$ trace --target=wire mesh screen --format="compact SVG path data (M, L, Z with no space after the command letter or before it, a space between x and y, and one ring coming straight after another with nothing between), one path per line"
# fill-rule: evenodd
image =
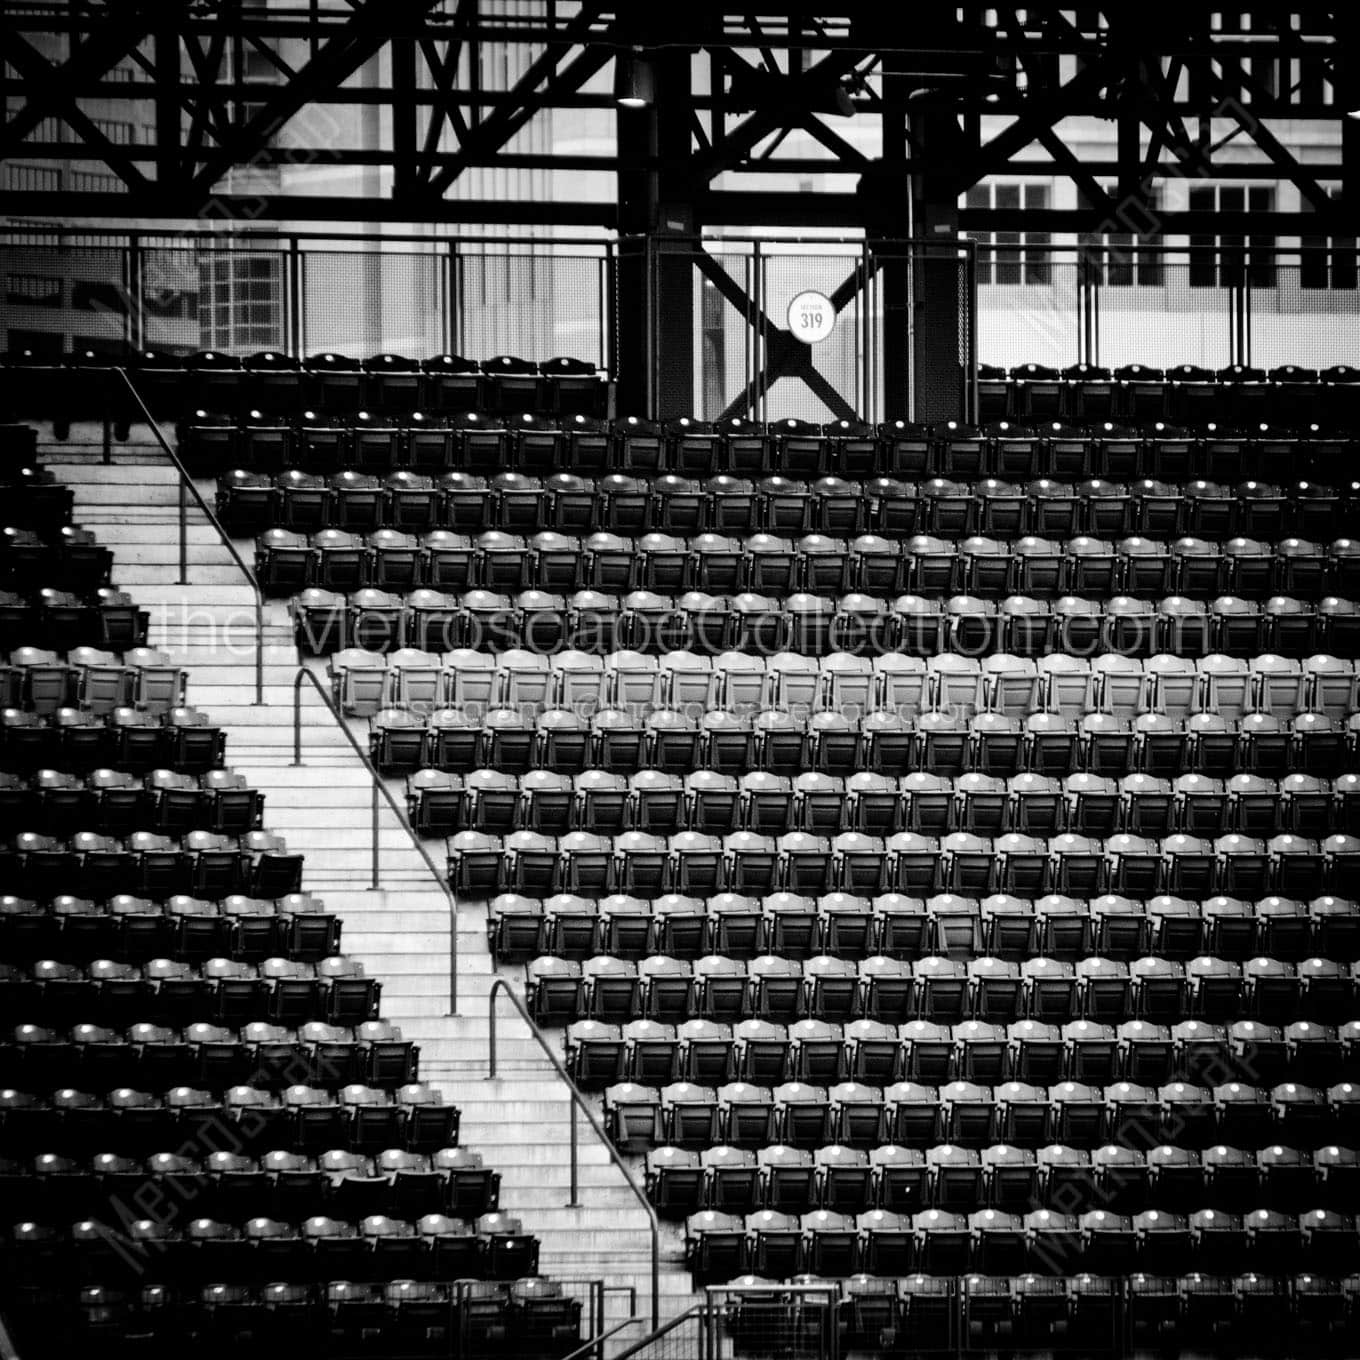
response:
M520 253L460 250L455 258L456 316L454 347L461 355L479 360L506 353L539 361L561 356L576 358L605 367L606 263L603 256L563 255L542 251Z
M1357 286L1357 255L1354 247L1312 250L1277 264L1269 284L1259 279L1249 286L1248 362L1268 369L1286 363L1323 370L1337 363L1360 364L1360 290Z
M771 353L768 344L763 355L766 375L778 375L760 386L760 417L769 420L795 418L822 423L853 416L867 408L864 378L864 259L860 254L798 254L761 256L760 308L777 331L790 329L789 306L802 294L813 292L828 297L835 311L835 324L828 337L813 344L789 344L783 356Z
M386 351L421 357L440 352L444 348L446 298L439 256L429 253L402 253L373 250L349 252L304 251L300 262L302 286L302 348L305 353L335 351L359 357Z
M1232 343L1234 278L1226 261L1192 259L1143 250L1131 261L1126 254L1110 254L1092 268L1095 288L1096 344L1090 359L1109 368L1136 362L1165 368L1187 362L1216 370L1233 362Z
M736 1286L732 1288L709 1288L710 1360L743 1360L747 1358L777 1356L782 1360L834 1360L839 1351L836 1318L837 1292L835 1287Z
M977 251L977 299L978 356L981 363L1009 367L1032 361L1059 369L1079 361L1081 269L1075 251L1055 252L1028 243L1024 247L980 245Z
M756 343L750 311L739 304L738 293L753 301L756 287L755 260L749 255L733 252L707 252L694 271L695 305L700 407L704 419L715 420L727 412L749 414L749 400L755 375Z
M131 342L134 313L127 251L124 247L69 244L12 244L0 246L0 264L3 268L5 345L10 350L28 349L52 357L71 350L120 351Z
M895 293L888 273L881 288L883 387L885 398L892 393L893 369L904 360L892 341L904 322L909 334L910 385L908 414L915 420L932 423L961 417L966 410L969 369L974 361L971 350L972 303L967 252L952 244L917 243L911 248L910 293L905 309L900 294ZM883 409L883 416L900 416L900 408Z
M141 346L171 353L190 353L204 347L201 343L203 288L198 254L192 250L173 248L146 248L138 251L134 257L138 312L134 331L139 333Z

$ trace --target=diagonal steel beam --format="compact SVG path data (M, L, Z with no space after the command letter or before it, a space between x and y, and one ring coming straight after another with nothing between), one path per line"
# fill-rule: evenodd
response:
M1055 161L1086 196L1090 208L1101 213L1106 220L1113 222L1118 220L1118 206L1091 172L1051 127L1040 132L1037 139L1053 157Z
M1330 215L1335 213L1336 203L1309 170L1300 163L1292 151L1285 147L1263 121L1255 116L1235 98L1225 70L1222 75L1210 69L1211 86L1220 98L1220 112L1225 116L1231 117L1281 172L1298 187L1305 200L1318 212ZM1254 98L1264 97L1264 93L1239 63L1235 63L1235 72L1241 83L1240 88L1251 91Z
M28 89L36 95L21 106L13 117L0 130L0 160L12 156L24 137L58 109L75 107L75 95L82 86L103 76L138 46L151 30L146 4L127 4L111 15L106 22L90 28L88 35L59 67L48 61L25 40L12 22L0 22L0 36L6 59L28 81Z
M972 163L959 168L957 182L960 191L969 188L988 176L1008 168L1013 157L1066 117L1084 112L1083 99L1103 84L1107 77L1102 62L1092 61L1052 94L1033 99L1029 109L980 148Z
M62 117L81 138L124 182L130 189L144 191L150 188L150 182L127 155L100 130L76 102L76 95L68 81L56 75L52 115ZM50 63L19 34L12 34L4 58L27 78L34 80L54 80ZM13 153L6 147L0 154L0 159Z
M715 137L712 147L708 152L694 158L687 177L691 185L705 185L719 174L737 167L766 136L783 127L800 123L801 113L775 108L765 108L754 112L719 138ZM829 53L801 74L787 78L789 91L795 94L831 79L837 79L855 69L862 54L847 50L837 50ZM724 51L722 56L730 62L736 60L732 53ZM739 62L740 66L751 69L745 62Z
M787 329L777 326L708 252L696 245L690 249L696 267L759 336L765 348L766 358L761 370L723 414L723 418L746 411L781 377L800 377L837 418L854 419L857 415L811 362L811 347L796 340ZM858 265L829 296L838 313L867 283L868 272Z
M459 103L450 98L459 67L470 8L469 0L459 0L453 34L442 57L434 40L423 35L418 42L436 89L445 99L432 104L423 141L418 173L421 183L428 183L446 119L461 146L467 141L469 134L467 123Z
M308 103L322 98L377 53L392 31L418 22L437 0L353 0L355 10L340 32L326 41L288 84L277 88L257 113L233 131L222 147L194 174L191 183L194 190L205 195L230 168L245 163Z
M576 90L607 64L614 53L599 45L589 45L559 72L558 65L564 53L587 38L600 10L599 4L585 4L564 31L563 41L551 44L531 63L509 93L517 98L498 108L476 128L460 150L469 157L502 147L557 94ZM428 188L432 194L441 196L471 162L461 154L455 162L430 177Z

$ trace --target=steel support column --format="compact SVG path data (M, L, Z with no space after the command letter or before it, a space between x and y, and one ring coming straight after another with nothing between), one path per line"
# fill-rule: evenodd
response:
M642 413L661 419L693 413L694 398L694 274L688 242L702 224L695 221L692 203L674 176L656 169L620 170L618 177L618 222L624 242L619 255L617 300L619 357L618 408L621 414ZM669 50L654 54L656 83L654 104L642 109L618 109L618 138L621 155L660 156L665 163L683 164L690 150L690 55Z

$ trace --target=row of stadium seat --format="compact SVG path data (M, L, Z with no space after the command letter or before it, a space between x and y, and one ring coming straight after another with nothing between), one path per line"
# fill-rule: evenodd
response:
M120 654L89 646L72 647L62 655L53 649L21 645L10 652L7 663L0 663L0 708L22 708L45 716L72 705L102 716L119 708L135 707L140 711L159 714L184 704L188 674L162 651L146 647L133 647Z
M463 1279L450 1282L394 1279L384 1284L339 1280L318 1283L213 1283L199 1286L97 1284L63 1290L44 1286L21 1290L17 1306L24 1321L58 1345L76 1350L98 1348L101 1354L166 1358L189 1352L223 1358L246 1350L269 1357L301 1353L337 1354L364 1347L376 1334L401 1357L446 1357L451 1354L480 1360L511 1353L534 1360L565 1356L581 1344L580 1300L563 1296L559 1284L536 1276L513 1281Z
M1164 653L1141 659L1108 653L1089 659L1048 652L1036 658L1001 652L981 658L947 653L920 657L890 652L869 658L838 650L818 659L787 650L767 656L731 651L714 655L671 649L657 657L625 648L601 655L569 649L546 655L521 648L490 653L459 647L440 653L405 647L386 654L353 647L332 654L327 665L334 697L347 715L372 716L385 706L424 711L451 705L476 716L507 707L535 717L550 709L566 709L586 718L605 708L682 711L697 717L715 709L752 715L768 707L804 717L822 711L861 717L883 711L909 719L933 711L1025 717L1044 712L1074 719L1098 713L1129 719L1152 713L1185 720L1197 712L1238 720L1255 712L1287 718L1315 712L1341 722L1360 707L1355 662L1319 652L1301 661L1266 652L1242 658L1213 653L1193 660Z
M1320 842L1286 833L1267 843L1235 833L1215 841L1179 832L1158 840L1124 833L1105 839L1068 832L1044 838L1009 832L996 840L956 831L943 838L902 831L885 838L847 831L831 839L800 831L776 837L742 830L721 837L688 831L666 836L632 830L613 836L577 831L558 836L520 829L502 836L468 830L449 836L446 849L450 881L458 891L478 899L504 892L546 897L562 891L599 899L617 893L652 899L668 894L862 893L869 896L889 890L923 896L945 891L979 898L999 892L1038 898L1052 892L1085 899L1110 892L1146 899L1163 894L1206 899L1218 893L1311 898L1327 893L1342 897L1360 896L1360 839L1339 833Z
M1239 770L1271 778L1284 778L1290 769L1332 779L1358 763L1354 742L1360 726L1353 714L1344 727L1320 713L1304 713L1283 721L1269 714L1249 713L1239 721L1211 713L1192 714L1186 722L1152 712L1130 721L1110 714L1091 714L1079 721L1043 712L1021 719L986 712L969 720L956 710L929 711L912 718L876 711L862 720L823 710L806 717L771 708L752 715L711 709L699 719L679 710L600 709L587 719L569 710L551 709L537 715L508 707L479 712L446 707L432 712L384 708L371 719L371 757L384 774L410 774L424 768L464 772L490 767L522 774L534 766L576 775L593 768L627 776L648 768L676 774L703 768L726 772L753 768L791 777L808 769L848 779L858 769L895 777L913 769L948 777L970 770L1007 778L1020 770L1060 778L1079 770L1114 778L1136 771L1163 777L1188 769L1223 778Z
M0 1083L20 1088L42 1082L54 1088L105 1090L125 1087L156 1089L183 1085L222 1090L248 1081L265 1089L301 1084L339 1089L356 1083L391 1090L414 1081L419 1049L403 1039L399 1029L385 1021L372 1020L353 1028L306 1021L296 1033L257 1021L236 1032L225 1027L199 1022L179 1031L143 1022L127 1026L126 1034L90 1022L72 1026L67 1036L33 1025L17 1026L12 1040L0 1041ZM27 1011L23 1000L5 995L5 1011L20 1015ZM38 1012L51 1008L49 998L39 995ZM15 989L3 985L1 994ZM9 1141L2 1127L0 1138Z
M529 589L568 594L585 588L622 596L635 589L679 596L692 589L716 595L809 593L834 596L853 591L879 600L906 592L933 597L962 593L996 599L1017 593L1048 598L1065 594L1157 596L1176 593L1209 600L1228 591L1259 600L1279 592L1360 594L1360 541L1340 538L1326 548L1307 540L1234 540L1225 551L1203 539L1181 538L1170 545L1144 538L1071 540L970 538L959 542L919 534L899 545L871 534L848 542L812 534L797 541L759 533L743 541L710 533L691 540L653 533L634 539L598 532L586 541L547 531L532 538L490 529L473 538L442 529L417 538L386 528L363 537L340 529L319 529L311 537L275 528L256 541L256 560L262 586L271 594L290 594L313 586L342 592L370 586L400 591L429 585L450 591L475 587L510 592Z
M98 544L92 532L79 526L67 525L55 532L39 533L30 528L14 527L15 522L6 515L6 527L0 539L0 582L7 588L27 580L40 579L50 592L46 599L51 608L66 592L90 592L109 585L112 566L112 550Z
M48 961L141 963L168 957L188 961L227 958L254 963L276 958L315 962L339 953L341 922L310 894L294 893L272 900L233 894L217 902L175 894L163 901L121 894L104 901L59 894L47 903L6 895L0 899L0 956L10 965Z
M1188 1015L1215 1023L1247 1017L1277 1024L1304 1017L1340 1022L1352 1011L1357 964L1313 958L1298 964L1262 956L1240 962L1204 955L1183 962L1150 955L1126 961L1095 956L1071 962L1041 956L1017 962L991 957L960 958L931 955L907 959L878 956L858 961L821 955L804 963L772 954L748 960L712 954L693 962L652 958L641 964L599 955L584 964L544 955L525 966L530 1009L542 1025L567 1025L585 1017L614 1024L651 1016L668 1022L694 1018L734 1023L745 1018L791 1024L803 1017L841 1023L859 1017L895 1024L915 1018L943 1024L975 1019L994 1024L1025 1018L1062 1022L1079 1018L1107 1024L1134 1018L1169 1024Z
M291 416L309 407L328 413L347 414L366 406L396 412L418 409L462 410L484 404L490 410L513 412L539 410L564 414L606 415L610 405L610 384L593 364L565 356L537 362L503 354L480 362L445 353L418 360L385 352L364 360L326 351L301 360L276 351L260 351L242 358L217 351L200 351L186 358L150 349L113 353L79 350L57 358L29 349L10 350L0 362L0 409L29 419L57 421L109 418L131 422L142 416L112 369L123 366L154 417L175 420L201 408L229 414L254 409Z
M359 1083L341 1090L296 1083L279 1092L243 1084L221 1091L178 1085L163 1093L119 1087L103 1095L62 1087L45 1096L6 1088L0 1107L0 1130L6 1155L37 1155L39 1151L72 1157L90 1157L107 1151L135 1159L170 1147L185 1155L211 1152L224 1142L240 1153L288 1150L315 1155L337 1147L372 1153L396 1146L429 1153L456 1143L459 1113L433 1088L412 1084L398 1090L393 1100L385 1092Z
M811 533L849 540L865 534L935 534L954 541L975 533L1016 539L1028 534L1064 540L1084 533L1107 539L1135 533L1160 541L1188 534L1212 539L1329 537L1354 530L1358 517L1356 483L1337 488L1309 480L1281 486L1272 482L1138 481L961 481L939 478L917 484L885 477L856 483L832 475L810 483L774 476L757 481L720 475L703 481L672 476L650 479L616 475L595 479L564 473L542 477L503 470L490 477L452 471L436 479L404 470L383 478L347 470L325 477L290 468L276 476L236 469L217 478L216 506L223 523L239 535L257 535L274 527L305 532L326 529L475 532L491 528L532 535L542 531L584 536L599 532L638 536L651 532L693 537L762 533L794 537Z
M422 836L448 836L463 830L506 832L522 829L558 835L577 830L610 835L630 830L671 834L686 830L718 835L744 829L772 835L796 831L832 836L848 831L887 836L900 831L999 835L1008 831L1039 836L1064 831L1101 835L1186 833L1219 836L1230 832L1244 835L1358 833L1360 826L1360 775L1342 774L1334 782L1299 772L1277 780L1243 772L1225 780L1190 772L1170 780L1144 774L1125 775L1119 781L1080 772L1060 780L1028 773L1003 778L975 772L952 778L919 772L899 778L865 771L843 778L812 771L792 778L756 770L739 777L701 770L682 776L648 769L626 776L593 770L570 776L539 768L520 775L486 768L465 774L423 769L406 779L409 819Z
M48 1215L62 1221L98 1215L117 1203L133 1204L137 1193L157 1188L192 1201L198 1216L238 1225L260 1216L294 1222L325 1214L354 1221L376 1214L412 1221L433 1213L471 1220L496 1209L500 1175L483 1167L481 1155L449 1145L428 1153L392 1146L371 1154L336 1148L314 1157L275 1149L256 1158L233 1152L213 1152L197 1156L165 1151L137 1159L108 1152L77 1160L54 1153L37 1153L28 1164L10 1159L0 1164L8 1211L16 1221ZM415 1132L414 1141L425 1147L438 1132L432 1118L427 1133ZM436 1106L423 1106L426 1115L439 1114Z
M104 586L90 591L75 592L46 586L29 594L0 589L0 653L26 646L54 649L63 652L85 646L122 652L145 646L149 620L148 611L138 609L125 592ZM61 568L44 573L44 579L60 578Z
M316 1020L351 1026L377 1019L381 982L366 977L361 963L346 956L329 955L322 959L271 957L258 963L218 956L198 961L158 956L140 964L97 958L84 967L65 960L37 959L26 970L8 963L0 965L0 1010L11 1025L34 1020L68 1029L75 1023L148 1021L178 1027L202 1021L238 1027L257 1020L293 1026Z
M177 836L135 831L127 842L92 831L77 831L64 838L33 832L19 832L0 851L0 878L17 896L46 900L65 894L88 897L128 894L150 898L164 898L179 893L216 901L234 894L273 899L301 891L303 856L289 853L283 838L266 831L248 831L238 836L196 829Z
M1168 1145L1140 1148L1109 1144L1090 1151L1055 1144L1037 1151L998 1143L980 1150L944 1144L925 1150L888 1144L865 1149L836 1144L810 1149L774 1144L756 1149L719 1145L699 1151L663 1146L646 1154L648 1192L658 1211L673 1219L705 1210L741 1214L764 1208L791 1214L818 1209L855 1214L876 1209L907 1215L932 1207L957 1212L988 1208L1019 1214L1044 1209L1066 1215L1104 1208L1127 1214L1150 1209L1183 1211L1187 1204L1243 1214L1257 1207L1297 1213L1325 1201L1353 1213L1360 1182L1360 1155L1352 1148L1329 1146L1312 1153L1278 1145L1252 1151L1220 1145L1200 1151Z
M1302 659L1326 646L1345 655L1360 650L1360 602L1329 596L1316 605L1278 595L1261 605L1236 597L1219 597L1210 604L1176 595L1155 601L1119 595L1104 601L1068 595L1051 603L1022 595L999 602L959 594L944 600L904 594L889 602L858 593L836 599L801 593L782 599L747 592L730 599L692 591L677 599L642 590L620 597L585 590L568 597L531 590L512 596L476 588L457 596L422 588L403 596L367 586L347 596L311 586L289 602L297 645L304 655L327 655L350 646L380 653L407 646L426 651L527 649L541 656L578 649L598 654L625 648L653 655L687 649L706 656L732 650L766 657L788 649L814 658L842 650L857 655L926 658L949 652L975 659L998 651L1033 658L1057 651L1084 661L1109 652L1124 658L1145 658L1161 652L1194 659L1218 652L1245 658L1267 653Z
M202 711L189 707L177 707L163 713L151 713L134 707L121 707L103 715L73 707L63 707L48 715L18 708L0 710L0 768L13 773L32 773L46 768L88 774L104 768L144 774L164 768L183 774L203 773L224 767L226 734Z
M1185 363L1166 369L1133 363L1111 369L1084 363L1061 368L1030 362L1007 368L983 364L978 369L979 408L986 418L1018 417L1029 419L1075 418L1106 419L1112 416L1145 420L1165 418L1256 420L1269 413L1273 418L1317 419L1323 415L1351 425L1360 415L1359 370L1342 363L1321 370L1288 364L1266 369L1237 363L1216 370Z
M1342 1031L1321 1022L1298 1020L1283 1027L1242 1019L1226 1026L1190 1019L1169 1027L1135 1019L1115 1027L1081 1019L1059 1026L1028 1020L999 1025L981 1021L962 1021L951 1026L920 1020L891 1025L864 1019L843 1024L806 1018L791 1025L752 1019L735 1024L693 1019L676 1026L652 1020L630 1020L621 1025L595 1020L575 1021L566 1030L566 1051L572 1076L587 1090L625 1082L661 1088L681 1080L722 1089L733 1081L775 1086L790 1080L834 1088L847 1081L888 1087L901 1080L944 1086L958 1080L1002 1084L1011 1080L1052 1085L1068 1080L1105 1085L1122 1082L1157 1088L1173 1080L1206 1082L1225 1077L1272 1087L1286 1081L1306 1085L1354 1075L1360 1022L1348 1021Z
M1014 1277L971 1274L954 1277L914 1274L895 1280L861 1274L830 1282L808 1274L793 1277L794 1288L772 1289L770 1275L728 1277L727 1267L742 1257L736 1242L744 1226L738 1221L734 1236L714 1238L714 1252L696 1249L695 1264L719 1265L718 1277L725 1281L723 1327L735 1347L756 1353L769 1337L793 1336L816 1346L832 1344L833 1332L843 1346L874 1351L905 1344L915 1353L957 1353L964 1337L973 1345L1039 1351L1058 1345L1079 1353L1121 1356L1149 1349L1222 1345L1234 1353L1292 1354L1301 1343L1326 1355L1344 1351L1346 1329L1360 1312L1360 1278L1304 1274L1291 1277L1250 1273L1233 1277L1190 1273L1183 1277L1137 1273L1118 1278L1078 1272L1063 1280L1030 1273Z
M1316 959L1360 960L1360 905L1349 899L1322 895L1308 902L1276 895L1249 902L1222 894L1199 901L1162 893L1142 902L1114 894L1083 898L1054 894L1034 899L1001 893L980 898L945 892L922 898L890 892L873 897L835 891L815 898L781 890L761 898L726 892L705 899L672 894L649 900L617 894L598 899L567 893L541 898L505 893L491 899L487 907L488 940L499 962L527 962L543 954L582 962L586 970L613 968L617 960L637 960L644 1001L660 1003L671 983L658 980L654 996L649 981L677 974L673 962L717 954L744 960L772 954L789 961L806 960L809 978L825 970L843 976L841 961L880 955L899 958L980 956L1024 960L1037 956L1073 961L1091 956L1130 960L1150 954L1185 960L1204 954L1243 962L1263 954L1300 964L1315 994L1341 986Z
M60 838L83 828L118 837L128 837L140 830L177 836L194 829L238 836L261 827L264 795L247 784L245 776L228 769L208 771L195 775L161 768L145 775L113 769L99 769L84 777L52 769L40 769L30 779L0 770L0 813L9 825L29 826Z
M607 1129L617 1144L634 1152L668 1144L693 1150L727 1144L756 1148L783 1143L811 1150L835 1142L866 1149L889 1143L925 1149L956 1145L981 1149L999 1142L1035 1149L1055 1143L1093 1149L1110 1142L1144 1149L1174 1140L1177 1147L1202 1149L1219 1144L1255 1151L1276 1144L1314 1150L1338 1142L1354 1148L1360 1111L1360 1087L1344 1081L1324 1090L1296 1083L1281 1083L1268 1090L1231 1080L1214 1087L1175 1081L1157 1088L1122 1082L1105 1089L1072 1080L1045 1087L1014 1081L997 1086L961 1080L936 1087L903 1080L884 1088L851 1081L828 1087L799 1082L759 1085L737 1082L716 1089L684 1081L657 1089L631 1082L606 1087L604 1101Z
M967 1272L970 1292L985 1279L1023 1270L1064 1275L1097 1271L1133 1275L1132 1285L1151 1270L1187 1273L1190 1280L1247 1269L1275 1274L1296 1270L1343 1272L1360 1260L1360 1241L1354 1216L1320 1208L1294 1216L1263 1208L1241 1216L1208 1208L1188 1214L1154 1209L1130 1216L1096 1208L1079 1216L1037 1210L1023 1216L986 1208L966 1215L931 1208L910 1216L878 1210L855 1216L817 1209L799 1217L763 1209L742 1217L705 1210L686 1221L687 1256L697 1284L714 1284L755 1269L767 1280L805 1273L844 1278L861 1272L900 1277L919 1273L950 1277ZM1009 1286L994 1278L991 1318L1008 1321L1013 1307ZM1180 1315L1179 1290L1173 1278L1162 1283L1166 1295L1158 1315L1172 1322ZM1229 1284L1220 1294L1220 1319L1225 1299L1229 1318L1237 1305Z
M687 477L784 475L812 479L829 475L851 478L943 476L1082 479L1090 476L1236 479L1264 475L1289 459L1311 475L1337 467L1354 437L1357 422L1338 427L1318 409L1284 420L1170 424L1152 415L1135 423L992 420L978 427L951 420L930 426L899 420L874 425L845 419L821 425L789 417L767 425L741 416L710 422L684 417L659 423L631 415L609 422L578 413L558 421L525 412L501 419L495 411L456 408L424 409L394 416L364 409L341 414L309 409L278 414L255 408L224 417L199 409L179 423L178 438L189 466L207 476L237 468L272 472L294 464L307 471L332 472L346 469L383 475L399 468L420 473L495 471L510 463L526 474L659 475Z
M213 1219L195 1219L182 1230L157 1218L134 1219L127 1225L125 1242L114 1235L112 1225L92 1219L77 1220L64 1233L50 1226L48 1215L33 1223L14 1223L8 1256L48 1258L47 1263L80 1282L118 1280L130 1282L147 1273L143 1259L154 1259L158 1276L174 1284L202 1281L274 1281L281 1276L308 1281L328 1280L342 1273L347 1280L377 1281L399 1278L514 1280L537 1271L538 1240L524 1233L519 1219L495 1211L478 1217L475 1225L436 1213L418 1224L372 1215L359 1224L317 1215L296 1225L268 1218L253 1218L241 1229Z

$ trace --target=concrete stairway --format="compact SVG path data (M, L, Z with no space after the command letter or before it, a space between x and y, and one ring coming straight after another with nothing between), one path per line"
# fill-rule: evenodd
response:
M650 1314L650 1243L646 1216L586 1121L579 1120L579 1198L569 1206L568 1096L527 1029L504 1000L498 1015L498 1080L487 1079L488 993L497 971L487 949L484 902L460 901L457 912L457 1015L449 1014L449 902L385 803L379 813L380 889L371 888L371 782L339 727L308 684L301 693L302 766L293 761L293 681L300 663L283 601L266 602L264 706L255 705L253 595L211 525L191 503L188 528L189 584L179 583L176 473L151 449L107 466L72 446L44 443L41 457L76 493L76 518L114 552L114 581L151 613L149 641L189 669L189 702L205 710L227 732L227 762L266 794L265 825L306 856L304 884L343 919L342 947L383 983L382 1012L419 1045L421 1078L441 1087L462 1110L461 1139L502 1174L501 1206L541 1239L541 1273L569 1280L603 1279L608 1286L606 1326L628 1317L627 1290L636 1290L637 1311ZM694 1301L677 1228L664 1227L660 1316L668 1318ZM351 724L354 738L366 749L367 724ZM400 806L405 798L399 781L387 781ZM241 540L237 549L250 564L253 545ZM504 974L522 996L519 969ZM430 843L431 856L442 868L442 845ZM200 483L199 490L211 504L212 484ZM324 668L310 663L324 685Z

